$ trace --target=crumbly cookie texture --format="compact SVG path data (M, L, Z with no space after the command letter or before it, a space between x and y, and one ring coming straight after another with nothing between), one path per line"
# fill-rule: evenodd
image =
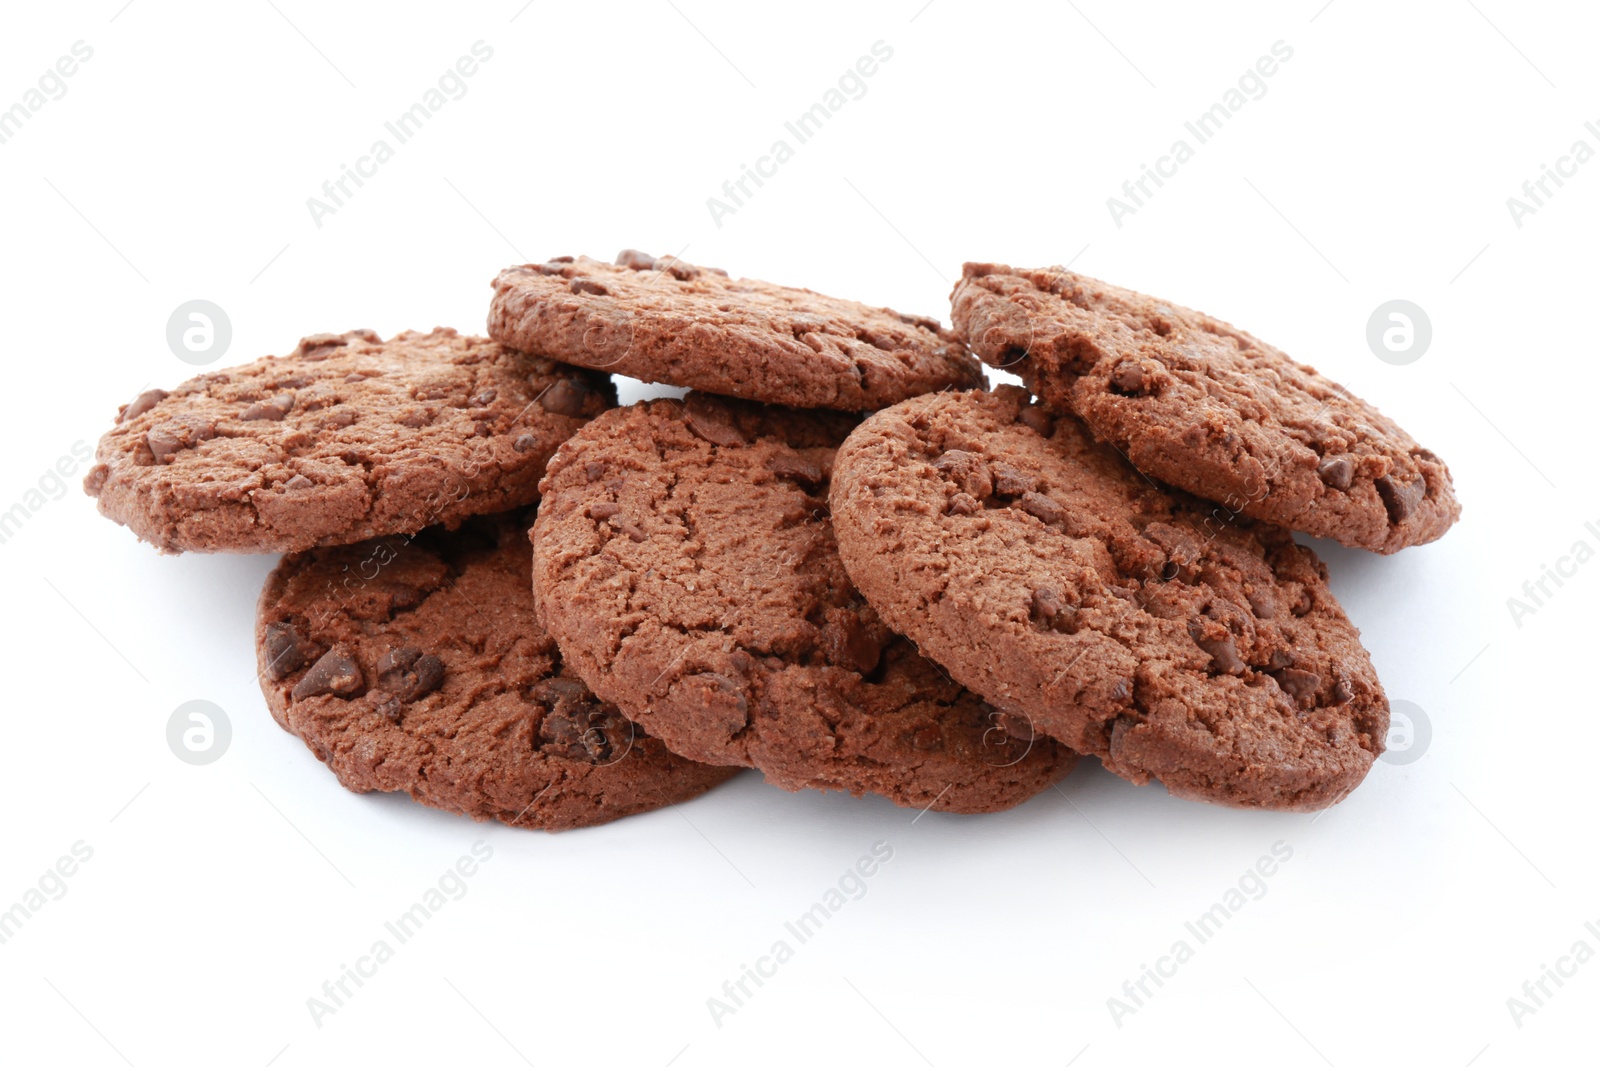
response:
M570 363L718 394L792 406L857 411L878 408L919 393L982 384L981 367L952 333L934 320L753 279L730 279L724 271L628 250L613 265L585 257L560 257L543 264L511 267L496 277L488 327L490 336L509 345Z
M884 619L975 693L1137 783L1158 779L1175 795L1243 807L1309 811L1337 802L1360 782L1383 746L1389 707L1358 633L1330 593L1321 561L1282 530L1240 518L1218 519L1210 505L1152 483L1068 416L1055 418L1016 387L919 397L867 418L838 450L830 499L840 552L852 579Z
M1223 514L1241 514L1384 554L1437 539L1457 520L1460 510L1446 464L1374 407L1272 346L1207 315L1056 267L1032 271L985 263L968 263L951 296L956 330L985 363L1015 371L1047 406L1080 416L1098 439L1113 444L1141 471L1220 504Z
M606 413L569 440L552 459L534 532L534 581L542 620L560 643L569 664L599 694L683 756L712 763L757 767L783 789L814 787L880 794L903 806L962 812L996 811L1025 801L1066 773L1073 753L964 690L884 625L844 574L828 519L826 499L834 452L855 419L835 413L764 407L692 393L684 401L658 400Z
M551 831L589 826L689 799L732 776L733 769L698 765L675 755L594 695L563 663L554 641L535 623L526 530L530 515L472 519L453 533L433 528L414 538L396 536L287 557L270 576L259 603L257 641L261 685L276 721L298 737L354 792L404 791L429 807Z
M492 341L438 328L430 333L405 332L387 341L366 330L306 337L292 353L198 376L171 390L150 390L120 409L114 427L102 437L84 485L103 513L163 551L294 552L456 522L467 516L519 507L537 500L537 483L555 446L588 419L616 403L610 376L518 353Z

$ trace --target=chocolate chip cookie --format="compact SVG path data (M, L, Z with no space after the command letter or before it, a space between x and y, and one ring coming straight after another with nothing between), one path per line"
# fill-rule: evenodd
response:
M169 391L151 389L120 409L115 426L103 436L84 486L106 515L164 551L294 552L456 522L466 516L520 507L537 499L537 483L554 448L584 421L616 403L609 376L522 354L490 341L438 328L429 334L406 332L384 342L370 330L306 337L292 353L198 376Z
M1361 781L1382 747L1390 716L1386 699L1356 629L1328 590L1324 565L1280 529L1240 518L1218 520L1211 505L1152 483L1070 417L1053 418L1017 387L918 397L867 418L838 451L830 497L839 550L850 576L889 625L908 636L959 681L1009 713L1138 783L1159 779L1173 795L1244 807L1310 811L1337 802Z
M593 825L693 798L737 772L683 760L593 695L563 663L554 642L534 620L526 517L474 518L452 533L436 527L411 538L399 535L287 557L268 578L258 609L257 645L261 684L274 719L305 742L351 791L404 791L428 806L523 827L557 830Z
M759 767L773 783L790 790L808 787L878 793L903 806L961 812L993 811L1019 804L1067 772L1074 755L954 684L907 641L892 634L849 582L841 565L828 519L826 497L834 451L856 420L852 415L765 407L692 393L683 401L655 400L604 414L565 443L551 462L534 531L534 583L542 621L559 642L567 662L592 688L680 755L709 763Z
M626 250L614 265L586 258L561 257L544 264L508 268L495 279L488 334L503 343L570 363L624 374L645 380L796 407L857 411L881 407L923 392L982 384L981 369L959 340L933 320L757 280L731 279L722 271Z
M955 329L984 362L1016 372L1048 406L1080 415L1098 439L1111 443L1143 472L1218 503L1223 514L1241 514L1384 554L1439 538L1460 514L1447 465L1377 409L1273 347L1212 317L1059 268L1029 270L968 262L952 296Z

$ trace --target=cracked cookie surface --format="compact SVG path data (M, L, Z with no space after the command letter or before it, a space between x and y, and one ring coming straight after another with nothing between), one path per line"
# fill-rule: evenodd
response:
M275 721L305 742L353 792L404 791L428 806L525 827L553 831L591 825L693 798L736 772L682 760L598 698L564 665L554 642L534 621L526 515L470 519L455 532L434 529L286 557L269 577L258 606L257 653L262 688Z
M1247 516L1384 554L1437 539L1457 520L1460 511L1447 465L1376 408L1272 346L1204 314L1055 267L1036 271L969 262L952 294L954 328L985 362L1018 373L1047 406L1081 416L1099 440L1113 443L1139 470Z
M682 402L659 399L606 413L565 443L551 462L534 531L534 581L542 621L559 641L569 664L590 686L678 753L705 762L757 767L783 789L809 787L878 793L903 806L970 812L1001 810L1025 800L1065 774L1075 756L954 684L907 641L892 634L846 578L834 541L825 502L835 449L856 421L852 415L765 407L692 393Z
M841 555L851 577L885 619L971 690L1136 783L1159 779L1174 795L1245 807L1309 811L1337 802L1359 783L1382 748L1390 709L1357 630L1331 595L1321 561L1280 529L1238 518L1218 522L1210 505L1146 479L1069 416L1054 418L1018 387L920 397L875 414L853 431L838 452L830 498Z
M294 552L456 522L469 515L507 510L536 501L538 480L555 446L589 418L616 403L609 376L526 355L486 340L438 328L430 333L406 332L384 342L369 330L306 337L292 353L197 376L169 391L148 390L120 410L114 427L102 437L84 486L104 514L164 551Z
M508 268L495 279L488 331L495 340L573 364L629 375L644 380L795 407L857 411L877 408L926 391L982 385L981 367L955 336L934 320L758 280L729 278L725 272L629 250L620 254L616 265L579 256Z

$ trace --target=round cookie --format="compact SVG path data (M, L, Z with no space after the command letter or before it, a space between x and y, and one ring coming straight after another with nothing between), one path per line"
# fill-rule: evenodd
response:
M1175 795L1243 807L1310 811L1337 802L1359 783L1384 745L1389 707L1359 635L1331 594L1321 561L1280 529L1221 514L1209 504L1154 485L1069 417L1053 419L1018 387L917 397L867 418L847 439L837 456L830 500L840 553L851 576L886 621L973 691L1138 784L1157 778Z
M693 798L736 773L683 760L596 698L563 664L554 642L535 622L525 519L498 516L471 520L453 533L439 528L286 557L269 577L258 607L257 650L262 688L275 720L306 743L353 792L403 791L430 807L530 828L557 830L593 825Z
M1385 554L1439 538L1460 513L1447 465L1371 405L1277 349L1217 319L1056 267L1037 271L968 262L952 294L954 327L984 362L1015 371L1050 408L1077 413L1099 439L1113 444L1141 471L1250 517Z
M756 280L730 278L722 271L625 250L615 266L584 257L561 257L544 264L508 268L496 277L488 327L490 336L508 345L578 365L613 371L644 380L795 407L857 411L881 407L924 392L983 384L981 367L950 332L933 320Z
M681 755L708 763L758 767L774 783L791 791L806 787L878 793L903 806L959 812L999 811L1028 799L1067 772L1075 756L957 686L904 639L894 637L850 584L837 555L824 500L834 451L854 422L853 416L763 407L691 393L684 402L657 400L606 413L565 443L551 462L534 531L534 583L542 621L559 642L568 663L593 689Z
M610 377L518 353L493 342L438 328L429 334L405 332L385 342L369 330L306 337L292 353L194 377L171 391L150 390L119 410L115 426L103 436L84 485L103 513L164 551L292 552L458 522L466 516L523 506L537 500L537 481L556 446L587 419L616 403Z

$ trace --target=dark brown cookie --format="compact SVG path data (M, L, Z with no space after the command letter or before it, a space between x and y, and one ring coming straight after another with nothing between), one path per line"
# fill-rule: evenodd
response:
M1053 420L1018 387L918 397L868 418L838 452L831 498L839 549L851 576L884 618L973 691L1137 783L1159 778L1175 795L1246 807L1310 811L1337 802L1360 782L1383 746L1389 707L1358 633L1330 593L1323 564L1282 530L1244 520L1216 521L1208 504L1151 483L1068 416Z
M306 337L291 354L197 376L169 392L151 389L120 410L114 427L102 438L84 486L104 514L164 551L292 552L457 522L465 516L521 507L537 500L537 484L550 453L580 424L616 402L610 377L515 352L493 342L438 328L430 334L406 332L386 342L370 331Z
M1017 372L1048 407L1079 414L1098 439L1111 443L1142 471L1245 515L1384 554L1439 538L1460 515L1447 466L1377 409L1270 345L1201 313L1057 268L1030 270L969 262L952 295L955 328L984 361Z
M933 320L756 280L730 278L722 271L625 250L614 265L582 257L509 268L495 278L489 335L503 343L570 363L713 393L799 407L857 411L881 407L924 392L982 384L981 368L955 337Z
M525 519L498 516L471 520L453 533L435 527L413 538L397 536L286 557L269 578L258 607L257 646L261 685L276 721L300 737L352 792L404 791L428 806L525 827L558 830L592 825L689 799L732 776L733 770L682 760L596 697L563 665L554 641L535 622Z
M827 516L826 493L834 450L854 422L853 416L762 407L691 393L684 402L658 400L607 413L569 440L552 460L534 532L536 590L542 620L560 643L568 663L590 686L678 753L703 762L758 767L777 785L878 793L903 806L962 812L998 811L1026 800L1065 773L1074 756L953 684L905 640L893 636L850 584L841 566Z

